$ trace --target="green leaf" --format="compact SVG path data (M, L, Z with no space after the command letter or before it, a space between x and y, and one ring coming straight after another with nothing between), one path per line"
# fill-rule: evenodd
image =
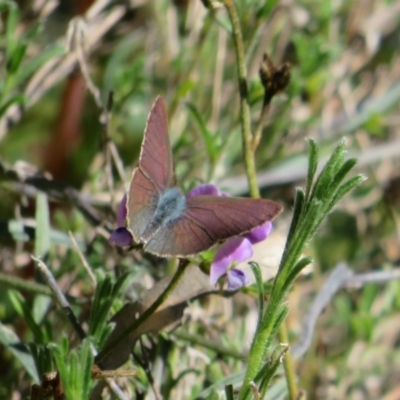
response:
M91 371L93 363L93 356L91 350L91 342L87 339L83 340L82 344L76 349L68 351L68 342L64 337L60 345L53 345L52 350L58 369L65 393L67 399L88 399L91 385Z
M271 379L273 379L279 367L281 366L283 357L287 353L288 349L288 345L280 344L274 350L269 360L260 371L258 375L255 380L256 382L260 382L259 387L259 391L262 398L265 398L267 387L269 386Z
M54 371L55 367L53 363L53 359L52 356L51 351L48 345L41 345L34 343L29 343L29 349L35 362L36 367L38 372L38 375L41 376L46 373Z
M12 220L8 221L8 230L9 232L12 236L15 241L20 241L18 240L25 241L29 241L29 236L25 231L23 222L19 220Z
M339 185L351 169L357 164L357 160L355 159L348 159L350 160L346 160L340 169L336 174L334 178L333 187L338 187Z
M25 97L22 95L15 95L9 99L4 103L0 106L0 117L2 117L4 115L8 108L14 104L19 104L22 108L25 104Z
M317 169L318 163L318 147L316 142L312 139L310 139L309 142L309 153L307 181L307 183L305 195L306 199L310 199L309 198L314 180L315 173Z
M188 102L187 106L191 112L197 122L203 137L206 147L207 152L210 160L212 164L214 164L218 153L217 144L216 146L217 141L215 139L216 136L211 134L211 133L207 128L203 119L201 115L193 104L189 103Z
M233 385L229 384L231 385L226 385L225 388L225 392L226 400L234 400L233 387Z
M306 257L304 258L303 258L299 261L297 263L290 272L286 278L284 286L282 287L282 291L286 292L290 290L290 288L293 284L296 278L304 268L308 265L312 263L312 258L310 257Z
M44 64L51 59L63 55L66 51L64 47L59 45L55 45L39 54L37 57L23 64L23 68L20 69L15 80L15 84L17 85L22 83L35 72Z
M106 275L104 278L98 275L97 284L90 316L89 321L89 335L94 337L95 343L97 346L104 337L103 331L107 328L107 322L110 310L118 294L130 273L127 273L118 278L118 280L114 284L110 275Z
M314 189L310 199L311 201L314 197L319 200L323 200L332 196L333 194L331 185L334 180L334 178L337 173L344 164L345 146L347 140L343 139L336 148L324 168L320 174L314 187Z
M38 192L36 199L36 213L35 217L36 221L35 249L35 255L38 257L42 257L46 255L50 249L50 223L48 203L46 194L42 192Z
M6 45L7 63L9 63L13 55L15 49L15 45L17 41L16 33L17 27L20 17L19 11L18 7L16 3L10 1L6 4L8 4L8 17L6 23Z
M39 377L34 360L28 349L25 344L21 342L16 334L11 330L0 322L0 342L4 346L18 359L22 366L36 383L39 383Z
M41 324L46 316L48 312L50 307L53 303L53 301L51 297L44 295L36 295L34 299L33 304L32 315L34 320L37 324Z
M341 185L335 194L330 203L327 209L328 213L346 194L357 186L361 185L367 178L365 175L360 174L351 178Z
M19 316L23 318L25 322L34 335L36 340L42 343L44 342L44 335L41 330L40 326L34 321L33 315L28 306L25 300L20 293L14 290L9 290L8 293L9 298L13 305L15 310Z
M293 212L292 220L288 235L286 244L290 243L291 240L293 235L296 230L300 216L303 214L305 205L306 205L306 199L305 194L302 188L297 188L296 190L296 194Z
M10 75L11 75L15 74L18 70L20 66L25 55L25 54L27 47L27 43L23 40L20 41L18 45L15 46L14 51L10 55L7 66L7 70ZM13 85L15 86L15 81L13 81Z
M261 322L263 318L264 308L264 289L261 270L258 264L254 262L248 262L251 267L256 280L256 284L258 295L259 304L258 321L257 326L260 326Z

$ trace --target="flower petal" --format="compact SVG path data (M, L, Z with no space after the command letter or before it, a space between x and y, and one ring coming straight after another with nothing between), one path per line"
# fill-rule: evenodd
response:
M273 222L269 221L262 225L252 230L244 236L253 244L255 244L264 241L269 235L272 229L272 223Z
M127 229L123 227L120 227L115 230L112 233L108 241L109 241L110 244L116 244L117 246L124 247L130 246L133 242L133 238L131 234Z
M216 196L220 196L220 192L217 186L213 184L205 183L196 186L186 194L186 198L188 199L199 196L209 195Z
M249 278L246 272L242 270L234 268L230 270L229 270L227 274L227 286L228 290L237 290L248 283L249 282Z
M220 278L227 273L229 266L234 262L239 263L248 259L252 256L253 253L251 244L249 240L245 238L241 237L235 237L228 240L223 244L221 246L217 252L211 265L210 272L210 281L211 285L215 285Z
M127 195L125 194L122 199L118 207L116 217L117 227L125 227L125 222L127 214L126 201L127 203Z

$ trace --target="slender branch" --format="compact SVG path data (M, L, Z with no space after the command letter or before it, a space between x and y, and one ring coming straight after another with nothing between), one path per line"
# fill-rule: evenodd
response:
M298 390L294 365L292 356L290 351L287 351L283 358L283 362L289 394L289 400L296 400L298 396ZM279 331L279 339L281 343L289 344L289 340L286 322L285 320L281 325Z
M255 152L260 142L262 135L263 129L267 121L270 108L270 104L269 102L267 103L263 102L263 103L259 119L257 124L256 127L252 144L252 150Z
M44 262L38 258L31 256L31 257L37 264L37 266L42 276L50 288L59 305L63 310L75 331L80 339L82 340L86 338L86 334L85 332L79 323L67 299L58 286L56 281L54 277Z
M254 153L252 147L253 137L252 139L251 125L250 110L248 98L247 71L245 60L245 55L240 23L235 5L233 0L221 0L227 9L232 26L232 33L235 45L238 70L238 77L240 100L240 115L242 130L243 154L250 193L253 198L258 198L260 195L256 177L256 173Z

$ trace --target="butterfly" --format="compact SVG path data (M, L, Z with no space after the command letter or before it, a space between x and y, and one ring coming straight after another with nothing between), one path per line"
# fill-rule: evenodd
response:
M207 195L187 198L181 189L175 186L172 152L169 140L167 114L165 104L161 97L157 97L149 114L144 134L138 165L133 172L126 203L127 213L126 221L127 227L136 243L142 243L145 251L164 257L186 257L206 250L216 243L223 240L246 233L272 219L281 212L283 206L271 200Z

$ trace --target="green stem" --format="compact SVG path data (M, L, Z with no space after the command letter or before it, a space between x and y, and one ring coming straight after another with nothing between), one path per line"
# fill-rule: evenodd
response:
M110 343L105 346L98 354L96 358L96 363L99 363L106 356L111 353L114 348L122 342L154 313L167 298L169 295L176 287L183 275L190 261L182 259L179 263L178 268L168 286L148 309L141 314L139 318L135 320L118 336Z
M283 359L283 363L285 371L289 394L289 400L296 400L298 397L298 389L297 385L294 365L292 357L290 351L287 351ZM279 335L279 339L281 343L287 343L289 346L289 339L288 335L286 321L280 326Z
M17 277L1 273L0 274L0 286L2 284L8 288L12 288L14 289L28 291L34 293L48 296L52 296L51 290L45 285L31 281L27 281L26 279L22 279Z
M256 376L259 372L265 359L266 353L271 340L272 331L277 317L279 305L282 300L277 296L279 298L271 298L264 316L264 320L267 320L271 323L267 325L261 324L260 328L256 331L249 353L248 363L246 372L240 392L237 399L239 400L243 400L247 399L250 391L250 385L254 380Z
M232 26L232 33L235 47L238 70L238 77L240 100L240 115L242 130L243 153L247 177L248 179L251 197L256 198L260 197L259 189L257 184L255 162L254 153L252 147L253 137L252 139L250 110L248 98L247 72L243 40L241 30L240 23L236 8L233 0L221 0L227 9Z

